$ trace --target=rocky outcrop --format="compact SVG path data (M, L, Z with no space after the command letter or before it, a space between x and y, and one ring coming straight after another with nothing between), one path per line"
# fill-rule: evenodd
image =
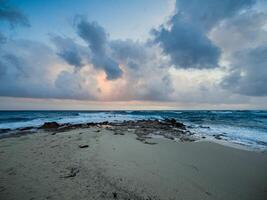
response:
M60 125L56 122L46 122L39 128L42 129L56 129L60 127Z

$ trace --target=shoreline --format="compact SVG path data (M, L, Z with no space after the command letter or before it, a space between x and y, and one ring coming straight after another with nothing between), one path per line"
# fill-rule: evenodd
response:
M137 139L145 143L147 138L162 138L179 141L188 141L197 142L206 141L211 142L233 148L249 151L253 151L262 153L266 153L267 149L255 148L247 146L246 145L226 140L222 138L223 134L221 134L210 136L200 136L196 133L190 131L186 125L174 119L169 119L167 118L163 120L154 119L121 121L115 122L104 121L102 122L92 122L72 124L73 123L64 123L60 124L56 122L45 122L43 125L35 127L27 127L12 129L0 129L0 139L14 137L18 137L29 134L34 134L40 130L49 131L53 131L55 135L58 132L67 131L75 129L83 129L95 127L102 127L106 129L115 130L117 129L117 134L122 130L132 129L135 135L139 136ZM160 129L160 131L157 130Z

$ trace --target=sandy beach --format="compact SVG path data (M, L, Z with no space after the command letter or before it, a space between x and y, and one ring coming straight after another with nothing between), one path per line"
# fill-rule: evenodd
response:
M263 200L267 198L267 154L233 148L210 142L200 141L193 142L187 141L183 142L165 138L151 139L147 138L146 142L138 140L132 129L124 129L119 133L104 126L96 126L92 127L68 129L60 132L40 130L33 134L29 134L17 137L11 137L0 139L0 200L9 200L74 199L86 200L91 199L173 199L192 200L196 199L229 200Z

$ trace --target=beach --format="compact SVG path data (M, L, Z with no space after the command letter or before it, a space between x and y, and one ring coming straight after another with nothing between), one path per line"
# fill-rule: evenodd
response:
M264 200L267 196L267 154L265 153L234 148L207 141L200 141L192 139L173 139L161 133L162 137L150 137L146 134L141 134L131 127L122 128L122 126L116 127L104 123L85 126L79 126L68 128L63 127L60 131L56 128L47 127L42 129L37 129L34 133L18 135L14 137L8 137L0 139L0 199L7 200L17 199L21 200L56 199L184 199L221 199ZM143 131L147 129L143 127Z

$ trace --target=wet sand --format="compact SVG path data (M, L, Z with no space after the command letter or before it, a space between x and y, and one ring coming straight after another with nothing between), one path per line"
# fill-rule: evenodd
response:
M7 200L16 199L20 200L63 199L83 200L94 199L181 199L185 200L204 199L222 199L263 200L267 199L267 154L237 149L209 142L181 142L170 139L152 139L146 138L146 142L138 140L132 129L124 129L118 134L114 130L95 126L88 128L76 128L59 132L39 130L34 134L10 138L4 138L0 140L0 200Z

